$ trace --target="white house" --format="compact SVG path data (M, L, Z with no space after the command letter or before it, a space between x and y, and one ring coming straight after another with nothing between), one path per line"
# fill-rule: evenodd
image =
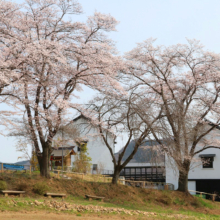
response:
M220 192L220 150L218 149L211 148L206 150L205 150L197 155L195 156L196 162L193 163L190 172L189 170L188 181L188 188L189 190L198 191L202 192L213 193L216 191ZM178 189L178 172L174 170L173 169L167 161L166 166L166 183L171 183L174 185L174 189ZM203 164L202 161L203 157L211 161L207 164ZM192 192L192 194L196 194L194 193Z
M108 148L106 146L103 140L98 134L99 132L97 127L90 124L88 119L81 115L79 117L75 118L71 124L73 126L77 129L80 135L79 137L87 141L87 145L89 157L93 158L92 159L91 164L92 162L92 168L94 172L98 169L104 170L106 174L107 172L112 173L114 167L113 166L112 158ZM115 152L114 140L114 136L108 133L108 142L109 144L112 148L113 152ZM71 164L73 164L74 160L74 155L72 155L71 158ZM79 152L80 150L81 149L76 150Z
M219 192L220 194L220 149L214 148L209 148L195 155L194 160L191 165L188 177L188 189L190 190L210 193ZM178 172L170 165L170 161L168 161L166 156L166 183L171 183L174 185L174 189L178 189ZM208 146L220 146L220 128L218 127L205 137L209 142ZM204 145L202 143L197 145L196 151L201 150ZM202 160L206 160L208 162L203 164ZM196 193L190 192L194 195Z

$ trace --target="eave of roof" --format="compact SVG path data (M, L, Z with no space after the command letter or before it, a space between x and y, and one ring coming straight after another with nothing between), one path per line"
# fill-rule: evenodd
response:
M74 119L72 120L75 121L76 121L82 118L87 120L91 120L90 119L81 114L82 115L80 115Z
M200 154L199 157L215 157L217 155L215 154Z
M61 149L54 149L51 154L52 155L55 157L59 157L63 155L65 157L72 153L75 154L77 153L73 150L73 147L72 149L68 149L68 150L64 148L63 149L62 151L62 147Z
M72 150L76 147L74 146L71 146L67 147L62 147L54 148L54 147L51 149L56 150L63 150L61 149L66 150Z

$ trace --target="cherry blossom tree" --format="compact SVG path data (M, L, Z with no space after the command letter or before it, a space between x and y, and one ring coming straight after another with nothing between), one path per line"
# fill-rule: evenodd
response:
M149 136L154 125L161 118L162 108L155 103L151 96L142 95L140 92L135 89L131 91L126 95L119 95L115 97L109 96L98 96L93 100L91 100L87 108L86 117L90 119L91 126L96 126L98 131L95 135L100 136L108 149L111 155L114 166L114 171L112 181L113 184L117 184L120 173L125 166L129 163L138 150L143 144ZM115 156L112 146L112 138L108 138L113 136L114 143L119 136L124 136L126 139L125 143L122 147L122 150L118 153L118 157ZM140 118L136 109L136 105L139 105L142 100L142 106L145 111L145 115L149 116L144 118L149 122L147 124ZM131 140L135 140L135 145L129 154L124 160L125 153L131 141ZM142 96L142 99L139 97Z
M14 4L10 2L4 1L0 1L1 6L0 11L0 43L1 47L0 60L0 93L1 93L3 89L21 77L22 75L20 72L16 71L16 67L22 64L22 59L18 51L17 44L16 46L15 42L10 42L9 37L10 36L6 37L6 38L2 36L7 32L8 26L16 21L19 15L19 5Z
M68 16L81 13L81 7L75 0L26 0L23 5L18 5L4 1L0 7L0 11L4 10L5 4L8 4L8 11L14 13L7 16L7 11L0 19L1 50L2 56L10 55L7 60L2 59L2 65L8 68L10 75L12 71L20 74L18 80L5 88L0 97L7 97L13 105L19 106L21 110L25 111L31 135L31 139L34 143L35 148L39 163L41 175L45 177L49 177L49 160L52 149L52 142L54 137L58 131L60 126L65 124L69 121L68 112L69 107L76 108L80 106L71 102L71 98L75 96L74 91L82 91L82 85L84 85L101 92L109 94L122 89L116 79L118 72L124 66L121 58L117 56L115 47L113 42L107 37L106 32L114 31L117 22L112 16L95 12L94 16L89 16L86 23L72 21ZM10 64L14 67L10 69Z
M209 148L216 148L220 149L219 144L212 141L218 142L216 138L211 140L207 137L220 124L220 101L219 97L220 93L220 55L204 50L203 46L196 40L188 40L188 44L179 44L167 47L163 46L153 46L154 40L150 39L142 43L138 44L136 48L126 54L126 57L129 63L130 74L129 83L131 88L139 88L143 94L153 94L157 103L163 105L163 111L162 116L157 124L160 129L155 130L150 126L150 130L156 140L161 146L166 153L174 162L179 171L178 190L188 193L188 174L195 155ZM148 124L143 108L140 106L137 110L140 118Z
M18 52L17 44L16 46L15 42L11 42L11 45L9 38L4 38L1 33L5 33L6 30L9 25L16 21L19 15L19 5L14 4L10 2L4 1L0 1L1 6L0 9L0 65L0 97L3 90L14 83L22 77L22 73L20 71L16 71L16 67L21 65L23 61L22 60L22 55ZM0 125L6 126L8 129L9 125L13 124L9 118L9 117L14 115L18 112L14 110L8 111L10 110L0 110ZM0 102L2 104L10 104L10 102L8 102L7 97L1 97ZM0 133L1 135L5 135L5 134L4 130L1 130Z

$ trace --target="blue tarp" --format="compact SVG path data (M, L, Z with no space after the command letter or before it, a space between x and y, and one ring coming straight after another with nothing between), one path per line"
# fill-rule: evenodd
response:
M24 166L20 165L4 164L3 163L3 167L4 169L15 170L24 170Z

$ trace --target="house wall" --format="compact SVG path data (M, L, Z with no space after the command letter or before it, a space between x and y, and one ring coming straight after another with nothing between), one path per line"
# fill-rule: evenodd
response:
M213 168L203 168L201 161L201 159L198 154L197 156L196 154L195 159L199 162L194 162L192 165L192 167L189 173L188 179L220 179L220 149L216 149L212 148L213 149L208 149L199 154L216 154L216 156L214 158L213 164Z
M188 181L188 190L196 191L196 181ZM194 195L197 193L195 192L189 192L193 195Z
M88 139L87 146L89 155L92 159L91 163L94 164L98 164L98 167L101 163L103 165L103 169L112 171L114 168L111 155L109 151L101 137L98 136L98 132L97 128L93 127L91 127L86 119L82 118L81 118L76 121L73 122L73 126L75 126L78 130L80 134L80 137L84 139ZM113 150L113 154L115 152L113 136L108 135L108 142ZM74 161L74 156L72 156L71 159L71 165Z
M170 160L173 160L169 158L169 160L166 154L165 156L165 165L166 179L166 183L170 183L174 185L174 189L175 191L178 187L178 171L173 165L173 161Z
M155 166L160 167L158 166L164 167L164 163L159 163L155 164L151 163L129 163L125 166L128 167L151 167Z
M203 180L207 179L212 180L210 179L216 180L220 179L220 169L219 171L220 165L220 149L210 148L211 149L207 149L196 155L195 156L191 165L191 166L188 177L188 189L191 190L196 190L196 180ZM172 183L174 186L175 191L178 187L178 170L173 169L174 166L171 165L171 160L166 157L165 156L166 170L166 183ZM217 155L214 158L213 164L213 168L203 168L202 162L200 157L198 156L201 154L213 154ZM209 145L212 146L220 146L220 144L219 139L220 139L219 135L220 131L218 129L214 129L216 130L214 131L205 138L210 141ZM204 146L202 142L197 146L196 151L200 149Z

